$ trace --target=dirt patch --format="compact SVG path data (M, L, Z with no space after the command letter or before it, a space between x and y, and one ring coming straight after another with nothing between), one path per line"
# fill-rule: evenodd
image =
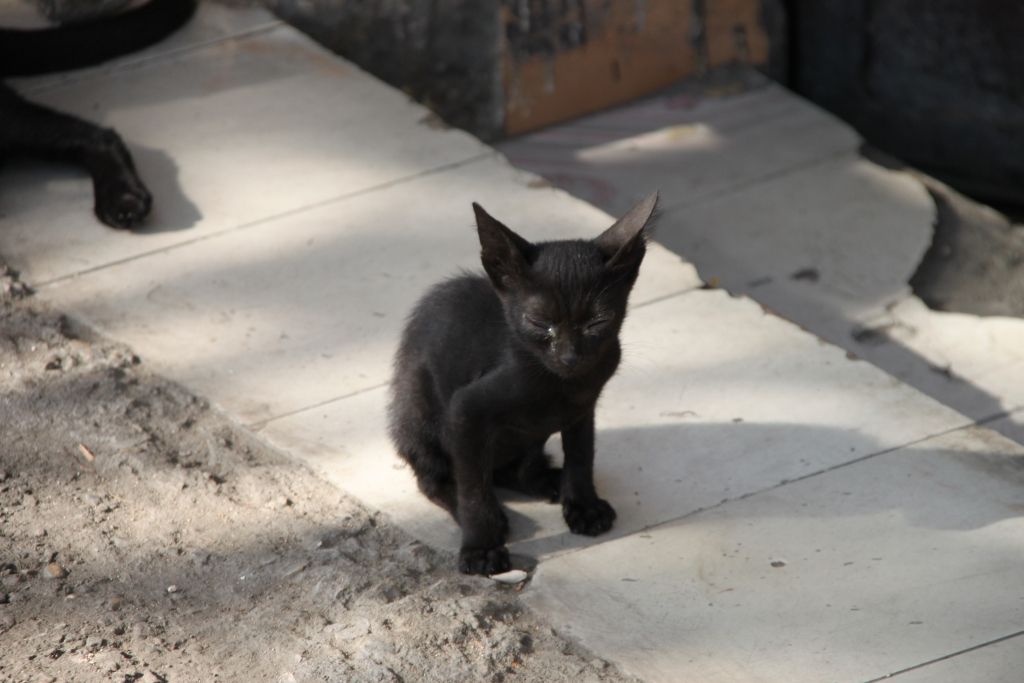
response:
M0 294L0 653L0 681L525 681L626 681L617 670L562 638L520 604L517 588L455 574L453 558L420 544L294 462L271 451L184 390L150 373L130 349L98 338L32 301L11 271L4 269Z

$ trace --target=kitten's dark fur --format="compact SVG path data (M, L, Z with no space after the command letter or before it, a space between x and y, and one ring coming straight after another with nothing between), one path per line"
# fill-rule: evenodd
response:
M615 372L621 356L618 335L645 250L645 231L658 199L653 193L596 239L530 243L474 205L485 276L464 275L436 285L413 309L396 356L390 411L390 433L400 455L411 465L423 493L454 516L463 531L458 569L467 574L492 574L508 570L508 521L495 495L495 485L560 502L571 532L595 536L610 529L616 516L612 507L597 495L593 481L595 404L606 382ZM543 449L546 439L560 431L564 453L564 469L551 468Z
M151 195L136 172L129 152L117 132L29 102L7 85L0 83L0 162L12 157L24 156L70 162L85 168L93 178L96 216L108 226L128 229L140 224L149 213L152 202ZM0 76L30 75L94 65L156 42L187 21L195 9L195 0L152 0L147 4L110 17L43 30L0 29Z

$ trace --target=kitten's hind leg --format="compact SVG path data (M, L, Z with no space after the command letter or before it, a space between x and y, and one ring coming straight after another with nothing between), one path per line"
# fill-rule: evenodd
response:
M457 520L457 500L455 484L447 456L439 446L431 444L418 444L416 445L406 445L400 448L399 454L410 466L416 478L418 487L427 498L444 509Z
M562 469L551 466L549 457L541 448L537 448L520 460L495 471L495 486L518 492L531 497L557 503L560 497Z

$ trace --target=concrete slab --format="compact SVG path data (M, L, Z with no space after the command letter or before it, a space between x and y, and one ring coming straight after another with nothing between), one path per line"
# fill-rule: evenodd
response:
M392 356L403 321L415 300L433 283L464 268L479 268L479 251L470 204L476 200L533 239L596 236L613 221L608 215L553 189L528 187L532 178L494 156L342 201L330 202L280 218L113 264L48 287L46 297L111 336L128 343L160 372L197 390L243 422L259 422L387 382ZM637 301L651 300L701 285L692 268L662 248L654 246L636 291ZM318 155L310 162L312 173L330 174L333 162ZM109 243L117 250L134 243L111 232ZM65 258L77 252L65 245L54 257ZM6 249L18 236L3 236L0 248ZM96 250L97 257L109 258L113 252Z
M619 518L609 538L628 534L734 499L967 424L968 420L911 390L869 365L848 359L842 351L819 341L747 300L735 299L720 291L695 291L632 309L624 331L625 364L606 389L598 411L598 488L617 508ZM300 454L326 476L437 546L456 547L456 528L446 515L418 494L411 473L400 467L385 433L386 389L380 388L268 422L260 431L272 444ZM512 501L515 550L541 558L595 542L567 533L558 507L538 502ZM559 458L561 451L556 439L549 450Z
M826 113L786 93L780 86L767 84L759 89L726 98L698 98L688 94L671 94L534 133L497 145L514 164L538 173L578 196L616 214L647 193L651 182L661 189L664 209L684 206L744 187L784 172L855 150L859 142L855 134Z
M925 190L907 175L887 170L849 154L776 177L744 190L695 205L665 212L658 240L675 251L691 256L706 279L715 278L727 289L755 294L758 288L776 281L822 297L841 298L852 314L881 305L907 291L906 283L930 241L931 202ZM860 258L849 258L855 252Z
M1018 631L1024 614L1022 493L1024 449L992 433L973 427L724 505L649 531L550 560L540 566L525 599L588 647L608 655L649 683L681 681L869 681Z
M1017 683L1021 677L1021 672L1024 668L1024 632L1007 639L938 661L892 677L892 683L948 683L952 681L959 683Z
M737 95L702 97L671 92L588 119L563 125L506 143L501 148L517 163L607 210L614 210L641 187L662 186L678 203L667 202L658 235L661 242L694 263L705 279L716 279L731 291L746 294L830 342L843 347L978 421L1024 406L1024 370L1019 349L1024 348L1024 321L945 314L928 310L906 285L931 241L935 207L922 183L905 171L890 170L861 158L853 130L781 89L769 87ZM992 423L1006 435L1024 444L1024 422L1015 418Z
M354 67L334 57L291 28L283 27L157 58L138 66L36 93L34 100L116 127L132 147L140 172L155 196L155 208L147 229L137 233L109 230L92 216L92 183L79 171L56 172L50 165L8 168L0 188L0 209L5 226L2 245L8 260L36 285L112 263L368 190L493 152L463 131L429 129L426 110Z

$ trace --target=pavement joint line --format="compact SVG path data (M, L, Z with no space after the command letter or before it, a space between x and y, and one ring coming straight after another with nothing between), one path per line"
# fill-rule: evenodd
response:
M351 392L341 395L322 400L316 403L291 410L268 418L242 425L254 431L260 431L272 422L290 417L334 403L338 402L366 393L389 386L391 380L355 390Z
M365 393L388 386L390 382L383 382L374 385L356 390L339 396L333 397L260 420L245 424L247 428L258 431L272 422L289 417ZM647 300L632 307L633 310L659 303L666 300L700 290L700 286L694 286Z
M979 426L983 426L987 424L998 420L1016 415L1024 410L1024 406L1017 406L1001 411L988 416L978 419L976 423Z
M1024 629L1002 637L991 640L921 663L866 681L864 683L876 683L894 678L903 674L908 673L939 662L945 661L964 654L1019 637L1024 635Z
M861 158L853 148L839 150L824 156L775 170L741 182L725 187L676 203L669 201L664 202L659 208L662 215L662 221L668 219L668 213L676 210L690 208L717 199L741 192L763 183L768 182L799 172L830 163L845 156L850 156L857 159Z
M29 283L34 289L41 290L102 270L159 254L168 252L227 235L274 221L294 216L338 202L345 201L363 195L397 186L436 174L444 173L498 155L493 149L464 159L421 171L344 194L331 197L249 221L244 223L201 235L179 242L100 264L62 275L37 283Z
M199 51L221 43L236 40L243 40L275 30L285 24L280 20L274 20L240 32L221 36L155 53L150 55L143 54L122 63L114 63L109 68L99 67L96 72L80 74L71 73L67 77L18 89L24 93L41 93L76 84L86 83L115 75L132 69L143 68L186 54Z
M898 445L890 447L855 458L851 460L796 477L783 480L773 485L745 493L741 495L723 499L717 503L695 509L678 516L639 528L632 532L595 543L554 551L547 555L548 560L580 552L604 543L609 543L667 526L679 522L715 509L812 478L867 461L871 459L976 426L975 422L971 421Z

